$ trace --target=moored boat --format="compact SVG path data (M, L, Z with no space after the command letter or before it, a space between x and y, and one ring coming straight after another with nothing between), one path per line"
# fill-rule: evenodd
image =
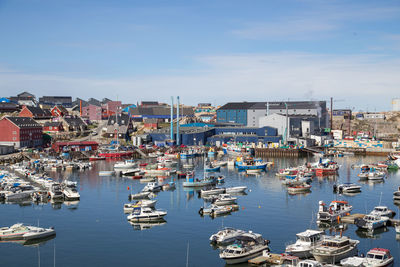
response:
M373 248L367 253L366 257L363 262L363 266L368 267L387 267L394 266L394 259L389 250L388 249L380 248Z
M295 256L299 258L308 258L312 256L311 251L315 246L321 242L323 235L323 231L311 230L306 230L306 231L296 234L297 239L295 243L287 246L285 252L293 256Z
M154 210L150 208L146 207L135 207L132 213L126 218L130 221L148 222L149 221L158 221L163 219L163 217L167 215L167 211L158 210Z
M322 242L315 247L311 252L311 253L318 262L323 263L334 264L339 262L343 259L354 256L358 255L358 250L357 246L359 242L358 240L353 240L345 236L324 236Z
M248 232L238 237L234 244L230 245L221 251L219 255L221 259L225 260L226 264L235 264L242 263L261 255L265 250L269 251L269 241L264 239L261 235L256 233Z
M227 227L223 229L212 235L211 235L209 239L211 243L216 243L214 244L221 245L228 244L234 242L237 238L245 233L247 233L246 232L242 230L229 227Z

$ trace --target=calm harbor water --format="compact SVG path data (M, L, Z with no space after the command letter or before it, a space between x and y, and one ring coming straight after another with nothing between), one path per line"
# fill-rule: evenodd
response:
M177 180L177 190L158 193L156 208L168 210L165 224L155 225L149 229L144 225L131 225L123 212L123 204L128 202L128 186L136 193L144 187L139 181L121 177L98 177L99 170L111 170L114 162L97 162L91 170L82 171L50 173L58 179L67 177L71 180L78 181L81 200L78 204L60 204L28 205L24 206L4 204L0 205L0 226L9 226L18 222L46 227L54 226L57 232L56 238L35 246L25 246L15 243L0 243L0 266L185 266L188 255L189 266L224 266L224 262L218 258L218 251L210 246L208 239L211 234L216 232L224 225L260 233L270 241L271 252L282 253L288 243L295 240L295 234L309 228L317 228L315 221L319 200L330 201L336 199L348 200L353 207L353 213L367 213L380 202L399 213L399 208L393 204L392 194L400 184L400 172L390 172L384 183L362 183L362 193L355 196L340 196L332 193L333 183L358 182L357 171L350 168L352 164L371 163L385 159L381 157L346 157L336 159L341 166L337 177L315 178L312 184L312 192L306 195L288 195L285 188L274 174L279 169L304 163L308 159L274 159L275 166L260 176L246 176L233 169L223 168L221 173L226 176L225 186L247 185L249 190L248 195L237 197L240 210L225 217L212 218L199 216L198 211L203 202L194 191L182 188L183 179ZM396 240L394 228L390 227L371 236L357 232L355 225L347 225L344 235L360 240L359 250L364 253L374 247L382 247L390 249L395 258L395 266L400 266L400 240ZM196 176L202 177L203 158L197 158ZM308 161L317 161L311 157ZM189 251L187 256L188 243Z

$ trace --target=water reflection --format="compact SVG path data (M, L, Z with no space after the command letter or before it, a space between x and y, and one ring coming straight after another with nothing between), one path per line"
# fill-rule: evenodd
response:
M380 239L382 238L382 234L389 231L388 227L382 227L371 231L369 230L365 230L357 229L356 232L357 236L364 239L366 238L371 239Z
M28 240L6 240L0 241L0 243L9 243L18 244L24 246L29 246L36 247L42 245L43 245L48 241L53 239L57 236L55 234L53 235L43 238Z
M153 222L129 222L132 226L134 230L147 230L152 228L156 226L161 226L166 224L167 223L164 219L159 221Z

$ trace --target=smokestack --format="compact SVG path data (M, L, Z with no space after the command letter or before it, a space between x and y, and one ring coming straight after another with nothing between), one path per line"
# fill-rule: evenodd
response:
M180 115L179 114L180 103L179 100L179 96L177 96L177 136L176 141L177 139L177 145L180 145L180 141L179 126Z
M174 114L173 109L173 105L174 101L173 100L173 96L171 96L171 103L170 118L170 138L173 142L174 138L174 136L173 129L174 129L173 124L173 116Z

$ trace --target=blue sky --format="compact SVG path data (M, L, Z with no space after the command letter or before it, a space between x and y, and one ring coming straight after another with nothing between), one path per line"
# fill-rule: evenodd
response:
M184 103L210 102L217 105L230 101L307 100L328 100L331 96L341 101L336 102L337 107L367 110L389 110L392 97L400 97L400 1L322 1L317 0L289 1L214 1L44 1L40 0L10 1L0 0L0 89L3 96L14 95L22 91L29 91L37 95L71 95L75 97L118 98L127 103L154 99L167 102L171 95L180 95Z

